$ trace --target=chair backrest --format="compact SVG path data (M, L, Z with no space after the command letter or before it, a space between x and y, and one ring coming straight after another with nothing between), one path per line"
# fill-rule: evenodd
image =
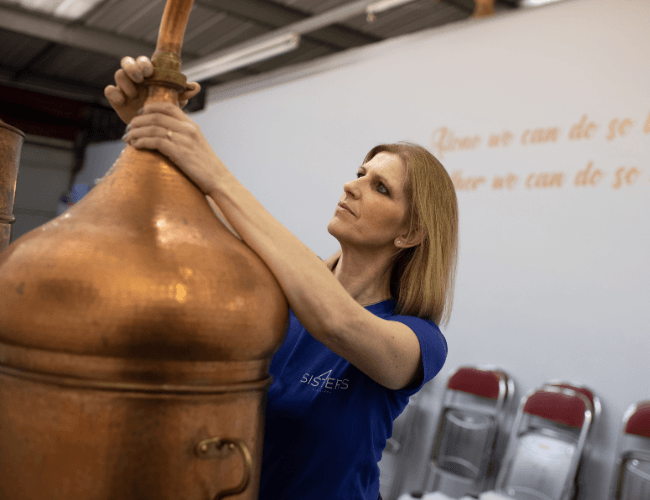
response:
M582 384L573 381L551 380L545 383L544 386L553 386L562 388L571 389L584 395L589 399L593 407L594 412L590 428L593 428L596 423L599 419L602 409L599 397L595 394L593 390Z
M627 411L624 417L624 434L633 435L650 439L650 401L643 401L631 406Z
M514 423L506 457L495 486L498 492L519 500L568 500L571 496L580 458L584 450L586 438L593 417L593 408L590 400L581 393L570 389L551 386L545 386L530 392L522 400Z
M462 366L455 371L449 379L447 383L447 389L467 393L501 402L504 401L507 394L507 377L504 372L499 370L470 366Z
M617 465L612 483L612 496L617 500L633 500L650 498L650 401L641 401L630 406L623 417L622 433L619 439Z
M464 494L475 494L484 490L493 468L497 440L502 432L504 417L509 402L514 396L514 383L507 373L495 367L486 365L462 366L453 372L447 382L442 404L437 431L431 454L431 463L434 476L447 475L454 475L464 479L467 486ZM440 486L440 482L434 477L429 487L436 488Z

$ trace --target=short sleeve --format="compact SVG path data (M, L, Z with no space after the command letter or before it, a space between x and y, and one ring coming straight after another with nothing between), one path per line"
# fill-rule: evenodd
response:
M390 318L390 320L401 322L410 328L417 336L420 346L421 351L424 375L422 383L415 387L410 387L406 390L400 391L409 394L415 394L427 382L434 378L441 370L446 360L448 352L448 348L446 340L439 328L433 321L428 321L417 317L398 315Z

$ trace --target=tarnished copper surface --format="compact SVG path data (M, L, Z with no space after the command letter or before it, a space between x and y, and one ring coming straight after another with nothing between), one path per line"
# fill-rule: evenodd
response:
M9 245L11 232L11 225L15 220L13 214L13 210L20 155L24 137L24 133L14 127L7 124L0 118L0 252Z
M278 284L264 263L217 219L200 191L162 155L127 147L101 182L65 214L18 239L0 254L0 498L4 500L62 499L89 500L207 500L227 496L250 500L257 498L261 453L264 399L267 391L270 358L282 342L288 314L286 301ZM166 7L156 52L178 53L192 2L169 0ZM177 91L173 83L149 87L149 99L177 102ZM204 443L214 447L202 452Z

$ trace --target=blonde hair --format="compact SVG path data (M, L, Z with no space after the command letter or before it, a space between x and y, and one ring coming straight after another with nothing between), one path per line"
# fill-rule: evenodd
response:
M409 200L410 228L422 231L422 240L419 245L399 251L394 258L391 276L391 294L396 303L395 314L409 315L432 320L439 325L447 325L451 316L458 252L458 206L454 186L449 175L440 162L428 151L419 145L407 142L391 144L382 144L375 147L365 156L364 164L382 151L399 156L408 170L405 192Z

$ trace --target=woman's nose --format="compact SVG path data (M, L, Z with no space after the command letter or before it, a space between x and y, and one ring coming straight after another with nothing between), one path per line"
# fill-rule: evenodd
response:
M357 198L359 197L361 192L360 189L359 183L359 179L355 179L347 182L344 185L344 192L353 198Z

